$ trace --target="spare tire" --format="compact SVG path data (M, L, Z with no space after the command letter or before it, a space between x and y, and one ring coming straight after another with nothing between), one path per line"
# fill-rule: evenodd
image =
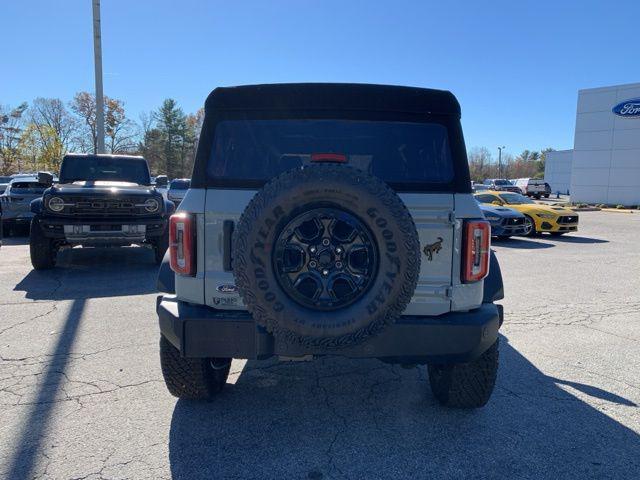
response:
M243 213L233 234L233 267L236 284L247 307L257 322L280 339L311 347L338 348L362 342L396 320L406 307L414 293L420 269L419 241L415 225L408 211L398 195L381 180L362 171L348 166L323 164L288 171L271 180L253 198Z

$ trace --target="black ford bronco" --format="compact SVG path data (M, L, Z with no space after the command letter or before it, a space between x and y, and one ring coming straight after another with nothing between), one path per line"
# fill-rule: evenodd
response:
M161 367L168 390L177 397L201 399L211 398L225 386L232 358L263 359L271 357L308 359L325 355L379 359L388 363L427 364L432 392L443 405L458 407L484 406L493 391L498 365L498 329L502 322L502 308L493 302L503 298L500 268L490 249L490 228L473 198L457 99L447 91L391 86L340 84L282 84L219 88L209 95L190 189L170 222L170 249L159 273L158 286L165 294L158 298Z
M161 262L168 247L168 218L175 208L172 202L166 201L151 183L148 165L144 158L138 156L90 154L66 154L63 159L58 183L53 184L53 176L44 172L38 173L38 181L49 186L41 197L31 201L31 210L34 214L30 229L30 252L32 265L36 270L54 268L56 261L57 253L61 248L77 246L120 246L139 245L153 247L157 264ZM166 185L166 177L157 177L156 186Z

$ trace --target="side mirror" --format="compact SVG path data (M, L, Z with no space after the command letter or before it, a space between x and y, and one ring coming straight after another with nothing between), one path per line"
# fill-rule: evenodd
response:
M493 205L502 206L503 204L504 203L498 200L495 200L493 201L492 202Z
M45 172L42 171L38 172L37 177L38 183L46 185L47 187L52 185L54 179L53 175L48 172Z
M168 179L166 175L160 175L156 177L155 183L156 187L166 187L168 183Z

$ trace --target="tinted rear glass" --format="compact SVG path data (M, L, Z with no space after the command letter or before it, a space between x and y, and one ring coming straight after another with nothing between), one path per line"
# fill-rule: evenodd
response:
M44 185L37 182L25 182L21 181L11 183L11 187L10 189L11 193L34 194L42 194L47 187L48 189L47 185Z
M421 123L373 121L292 119L288 120L243 120L223 121L217 124L213 146L207 169L210 177L254 181L267 180L287 170L309 165L313 154L337 154L345 158L347 164L366 171L392 184L444 184L452 181L454 173L446 126L435 123Z
M130 182L145 185L150 184L150 179L148 167L146 161L134 159L104 158L87 157L85 158L65 158L62 165L60 175L60 183L70 183L76 181L115 181Z

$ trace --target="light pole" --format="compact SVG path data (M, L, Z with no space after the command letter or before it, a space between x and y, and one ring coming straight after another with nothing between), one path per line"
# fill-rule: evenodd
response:
M502 154L502 150L506 147L504 146L499 146L498 148L499 152L498 167L498 177L502 178L502 164L501 160Z
M96 153L105 153L104 140L105 135L104 126L104 105L103 94L102 71L101 27L100 16L100 0L92 0L93 14L94 55L95 79L96 120L96 134L97 138L96 149Z

